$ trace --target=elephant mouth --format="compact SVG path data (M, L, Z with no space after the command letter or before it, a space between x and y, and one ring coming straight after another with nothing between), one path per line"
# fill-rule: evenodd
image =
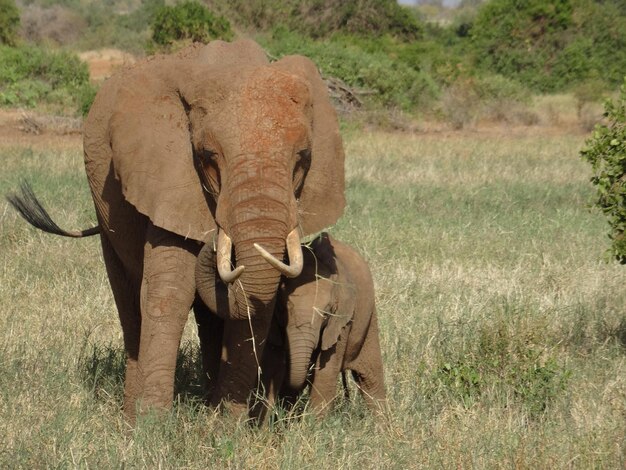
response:
M286 236L286 245L289 265L278 259L257 243L253 245L263 259L285 276L291 278L297 277L302 272L303 266L303 257L298 227L296 227ZM221 229L219 228L217 246L217 267L219 275L223 282L227 284L231 284L237 280L245 270L244 264L233 268L232 257L232 239Z

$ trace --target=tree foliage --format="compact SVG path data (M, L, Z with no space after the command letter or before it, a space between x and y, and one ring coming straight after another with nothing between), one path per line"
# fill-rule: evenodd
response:
M218 8L239 24L257 30L269 31L281 26L295 32L314 38L326 38L338 33L378 37L387 34L407 40L413 40L421 38L423 34L423 25L409 9L402 7L394 0L232 0L209 0L209 4Z
M94 90L89 81L89 72L86 63L82 62L76 54L65 51L52 51L33 46L12 47L0 44L0 105L7 106L34 107L44 103L62 107L69 105L75 109L85 112L93 100Z
M202 4L189 0L174 6L164 6L157 10L152 23L153 31L152 37L154 42L162 46L167 46L181 40L188 40L206 43L214 39L230 39L232 35L230 24L225 18L213 14Z
M603 212L607 216L611 229L609 236L613 242L609 252L621 263L626 265L626 77L619 97L615 102L607 101L605 105L605 115L609 124L597 126L591 139L586 142L586 146L581 152L581 156L592 165L593 173L591 180L597 191L597 199L595 203Z
M623 8L617 0L596 1L592 0L555 0L548 2L541 0L492 0L481 7L471 27L471 37L477 62L480 67L516 79L538 91L548 92L566 89L577 82L600 77L614 85L619 84L626 66L626 16L621 12Z
M0 0L0 44L15 45L17 37L17 33L20 22L20 15L14 0Z

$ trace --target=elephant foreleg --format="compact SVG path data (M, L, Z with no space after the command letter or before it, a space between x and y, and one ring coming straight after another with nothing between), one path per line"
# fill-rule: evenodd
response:
M268 342L263 353L261 377L261 385L259 393L264 398L256 402L251 411L251 415L256 419L259 424L263 424L274 409L279 396L280 389L283 382L286 370L286 353L283 347ZM271 328L278 328L276 324L272 324Z
M324 351L320 351L313 376L310 393L310 407L319 415L325 415L330 409L333 402L337 396L337 380L342 369L343 359L345 354L346 342L340 339L332 348Z
M198 334L200 345L204 378L204 388L207 400L211 396L216 385L219 371L222 349L224 320L218 317L213 313L209 309L200 299L196 299L193 309L198 329Z
M195 264L194 248L191 243L154 226L149 226L147 233L147 240L144 257L144 269L141 290L141 332L138 362L138 379L140 392L139 405L141 411L152 408L163 409L170 409L173 399L174 377L177 355L184 326L194 300L195 290L194 270Z
M346 368L352 370L353 376L368 407L373 411L379 411L384 407L386 397L384 383L383 366L379 341L379 336L376 313L373 313L371 319L363 344L358 354L355 359L346 364Z
M268 333L270 321L260 318L254 318L250 321L244 320L225 320L224 335L224 346L217 387L212 398L212 403L217 406L224 405L234 416L240 416L246 413L248 409L247 401L251 393L257 388L261 362L266 339Z

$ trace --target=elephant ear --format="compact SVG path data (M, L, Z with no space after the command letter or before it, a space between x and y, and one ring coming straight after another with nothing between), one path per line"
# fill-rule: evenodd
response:
M271 65L301 77L308 83L312 99L312 138L311 163L299 199L299 210L302 230L304 235L315 233L335 223L342 214L345 206L344 185L344 151L336 113L330 101L327 88L314 63L304 56L287 56Z
M321 346L321 350L327 350L331 348L336 344L344 329L353 319L356 303L354 286L341 276L334 275L328 280L334 283L332 295L333 303L327 307L328 316L327 322L322 333Z
M140 212L149 217L153 224L185 237L207 242L216 226L194 165L188 114L197 89L210 86L211 73L220 68L253 64L262 65L268 62L264 51L252 41L243 40L232 43L217 41L204 46L193 45L171 56L161 56L150 59L126 72L125 76L118 78L109 126L113 166L116 178L120 181L124 197Z
M348 272L337 257L330 236L325 232L313 241L312 248L318 263L321 267L320 272L327 274L328 279L319 281L332 283L331 302L325 309L328 313L327 321L322 333L321 350L328 350L336 344L344 328L352 321L356 305L356 292Z
M128 72L120 84L116 94L109 125L110 141L113 167L116 178L120 181L124 197L140 212L149 217L154 225L188 238L203 241L207 240L210 232L215 229L215 222L207 204L193 160L189 122L183 101L174 83L173 70L184 73L181 69L189 68L189 62L167 58L157 58Z

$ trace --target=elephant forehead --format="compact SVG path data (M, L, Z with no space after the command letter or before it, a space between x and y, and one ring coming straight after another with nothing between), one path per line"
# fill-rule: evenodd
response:
M263 148L273 145L276 140L294 145L305 137L308 129L308 122L306 110L310 105L310 95L307 85L298 76L267 68L260 68L246 81L239 96L237 107L238 125L244 136L242 144L245 149Z
M286 288L286 292L294 306L313 306L321 308L329 304L331 299L333 283L330 280L322 277L313 276L306 276L310 273L305 273L300 278L296 278L288 282ZM310 279L307 281L307 277Z
M288 315L286 321L290 328L309 328L314 324L319 324L326 316L325 309L313 304L312 301L302 302L292 298L288 304Z

